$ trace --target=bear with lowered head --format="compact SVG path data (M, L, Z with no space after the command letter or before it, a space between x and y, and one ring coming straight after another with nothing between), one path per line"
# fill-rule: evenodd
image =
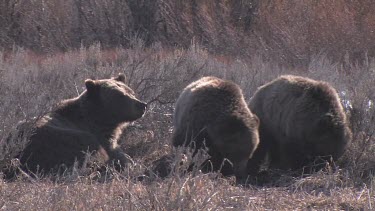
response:
M251 158L259 142L258 133L259 119L249 109L243 96L242 91L238 85L233 82L210 76L204 77L192 83L185 88L180 95L176 103L173 121L174 126L173 143L174 147L183 146L188 146L193 148L196 152L200 149L208 149L210 170L219 171L224 175L235 174L237 178L241 179L246 177L246 167L248 159ZM222 165L224 160L229 160L234 167Z
M330 84L304 77L291 75L284 75L258 88L254 95L250 101L249 108L260 118L260 126L259 131L260 139L260 143L252 158L248 164L249 172L255 175L268 156L269 168L287 170L302 170L307 173L320 169L328 162L336 160L342 156L348 144L352 140L352 135L346 115L337 92Z

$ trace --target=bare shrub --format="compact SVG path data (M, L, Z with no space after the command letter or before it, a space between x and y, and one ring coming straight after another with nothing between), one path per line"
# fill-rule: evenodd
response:
M277 0L275 1L260 1L256 23L254 27L261 42L272 58L277 59L276 56L280 56L282 61L293 64L298 66L310 63L311 56L321 53L325 53L330 60L339 61L348 65L347 68L350 69L350 64L355 63L361 63L365 61L367 55L374 56L373 50L374 46L370 43L373 38L374 34L368 32L375 28L374 16L370 11L374 10L374 5L371 1L365 0L345 1L347 0L313 2L307 1L297 1L299 2Z
M47 1L41 0L29 1L3 0L0 5L0 48L10 50L14 45L40 52L48 53L65 52L71 49L79 49L81 45L88 47L97 42L101 43L104 48L127 47L132 46L133 37L137 37L143 40L147 47L159 42L164 46L189 48L192 42L196 42L202 45L212 54L236 57L243 59L258 55L268 61L275 61L285 66L304 67L311 63L310 59L314 55L322 53L332 60L345 64L345 69L349 69L352 64L365 64L367 55L371 57L375 55L373 40L374 40L375 16L372 12L375 8L371 0L356 0L350 1L344 0L313 2L304 0L299 2L279 0L269 1L249 0L245 1L235 0L228 1L220 0L208 0L204 1L188 0L183 2L168 0L119 0L113 1L85 0L69 0L65 1L51 0Z
M44 209L125 209L129 210L224 209L250 210L259 209L289 210L294 209L348 209L369 210L373 209L374 188L373 169L375 159L373 134L374 130L373 121L374 116L372 87L374 83L374 64L369 57L367 67L351 66L350 71L343 71L339 64L331 62L326 56L321 54L314 56L305 71L285 69L272 63L266 63L259 57L254 56L245 60L228 60L224 57L209 54L201 45L195 43L187 49L170 49L158 44L147 47L143 41L134 38L131 49L116 48L105 51L99 43L88 48L82 47L78 50L52 56L38 56L18 47L9 55L0 57L0 139L4 144L9 134L13 132L18 122L41 114L51 109L58 101L76 96L84 90L84 78L102 78L122 72L126 74L129 85L141 96L141 100L149 102L149 108L144 117L130 125L123 135L121 145L125 152L132 156L134 163L124 172L111 172L110 168L101 172L100 168L81 169L55 177L17 180L13 182L6 182L1 179L0 207L7 210ZM281 74L296 74L330 82L338 91L350 119L355 138L343 157L337 164L324 171L302 177L286 174L278 178L271 178L271 182L263 186L249 184L245 188L235 184L234 178L223 178L217 173L202 174L199 170L189 173L185 173L186 166L180 164L185 158L181 156L170 160L173 168L179 167L164 179L156 175L149 180L140 181L146 170L152 169L154 161L172 153L175 149L171 149L172 117L175 100L184 86L202 76L211 75L232 80L240 85L248 101L256 88ZM4 155L11 155L8 148L2 148L1 157L4 162Z

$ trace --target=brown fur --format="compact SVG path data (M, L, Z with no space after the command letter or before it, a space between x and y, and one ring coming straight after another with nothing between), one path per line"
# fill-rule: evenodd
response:
M260 143L258 148L248 166L251 171L255 171L259 170L259 166L268 152L270 161L270 168L286 169L299 169L315 162L321 157L325 162L331 159L336 160L343 154L347 145L351 140L352 135L347 122L346 116L337 93L335 89L327 83L297 76L287 75L278 78L258 88L250 103L250 109L260 118Z
M195 148L195 150L204 148L204 142L208 150L214 170L219 170L224 158L228 159L233 163L234 171L237 176L244 176L246 169L247 160L251 157L259 142L258 135L258 118L250 112L243 97L242 91L239 86L232 82L213 77L204 77L187 86L183 91L177 101L174 116L174 123L173 146L189 146ZM230 170L223 170L222 174L229 174Z
M48 172L62 165L69 167L73 165L75 161L82 163L86 152L90 152L99 151L104 149L110 160L122 166L124 166L128 159L119 147L117 142L127 122L133 121L141 117L145 113L146 104L135 98L134 93L124 82L124 75L120 75L116 78L97 80L86 80L86 91L76 98L62 101L54 110L41 118L35 123L34 132L31 136L28 144L19 156L22 167L27 170L34 172L41 171Z

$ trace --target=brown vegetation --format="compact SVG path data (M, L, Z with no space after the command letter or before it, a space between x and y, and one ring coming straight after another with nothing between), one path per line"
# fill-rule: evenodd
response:
M248 58L255 55L262 55L262 59L276 61L284 65L305 66L311 61L311 56L323 54L334 61L340 61L348 69L350 63L357 62L363 64L368 56L375 56L374 46L375 32L375 4L372 0L302 1L277 0L273 1L250 0L246 1L234 0L207 0L203 1L193 0L183 1L161 0L144 0L140 1L128 0L103 1L93 0L69 0L65 1L51 0L47 1L3 0L0 4L0 46L4 49L11 49L14 45L25 47L40 53L45 52L51 53L80 48L81 45L87 47L97 42L101 43L103 47L108 48L119 46L128 47L132 45L133 37L141 38L147 46L158 43L171 47L177 46L188 48L193 40L206 48L209 52L219 55L229 55L244 58Z
M297 74L296 72L278 67L254 57L249 63L238 60L230 63L222 62L195 44L188 49L171 51L159 46L144 48L142 42L133 39L133 49L115 49L111 51L102 51L98 45L54 56L29 60L30 55L22 49L17 49L5 59L0 60L0 139L4 139L18 121L36 116L49 109L62 99L78 96L84 89L82 81L89 77L106 78L122 70L128 77L127 81L141 99L149 103L149 109L144 117L130 126L125 132L121 146L134 160L135 165L120 174L108 175L85 169L78 169L54 179L44 178L32 178L22 175L19 180L10 183L2 180L0 184L0 206L5 209L80 209L116 209L139 210L162 209L167 210L188 209L228 209L251 210L260 209L289 210L293 209L370 210L374 208L374 184L375 148L373 135L375 130L373 122L375 114L373 87L375 83L375 63L370 60L367 66L361 68L352 66L350 75L342 72L336 64L328 61L326 57L312 58L307 71L298 74L316 79L330 82L338 91L346 111L350 116L354 139L345 154L337 163L324 171L302 177L294 177L286 173L279 177L277 172L262 186L253 183L247 187L236 186L232 178L220 178L216 173L204 174L196 171L188 174L182 174L184 166L174 171L164 180L152 175L142 181L137 180L150 166L152 162L171 152L171 141L173 105L180 92L186 85L202 76L211 75L232 80L241 86L246 100L252 96L257 87L282 74ZM9 153L8 148L2 144L1 161ZM175 163L179 164L181 160L177 157Z
M42 115L60 101L78 96L85 90L82 81L88 78L106 78L123 71L127 76L127 82L142 100L149 104L145 117L130 125L121 138L121 147L135 162L121 173L98 172L94 169L77 168L60 176L41 178L24 174L12 183L0 178L0 209L11 210L91 210L95 209L116 210L223 210L227 209L246 210L373 210L375 205L375 182L373 177L375 170L375 123L375 96L373 90L375 82L374 40L375 36L375 5L372 0L301 1L279 0L270 1L248 0L189 0L183 1L161 0L62 0L1 0L0 8L0 167L9 162L17 166L12 149L21 150L27 134L16 134L20 139L7 145L4 140L20 121ZM329 82L338 91L353 132L353 140L344 154L335 164L313 174L296 176L287 172L272 172L266 177L250 178L251 183L246 186L235 185L233 178L223 178L215 173L203 174L197 170L184 175L186 168L185 161L191 161L192 157L177 156L171 163L172 173L163 180L157 175L143 174L153 167L153 162L171 153L172 116L176 99L186 85L203 76L211 75L231 80L240 85L247 102L258 87L282 74L295 74Z

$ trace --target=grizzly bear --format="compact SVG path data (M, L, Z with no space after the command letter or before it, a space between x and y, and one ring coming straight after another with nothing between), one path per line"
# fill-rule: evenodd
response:
M344 152L352 137L351 129L349 129L347 119L336 90L332 86L325 82L312 80L308 78L290 75L284 75L258 88L254 95L250 101L249 107L258 117L260 121L259 133L260 137L260 143L252 159L249 161L248 166L250 173L256 173L268 154L269 167L272 168L286 170L297 170L312 171L314 166L319 169L328 162L337 160Z
M135 97L134 91L125 84L125 76L121 73L118 77L109 79L95 80L88 79L85 81L86 89L82 94L75 98L62 101L54 110L37 120L33 126L33 131L26 146L18 156L20 162L23 169L34 173L38 172L45 173L51 172L62 166L71 167L77 160L81 165L84 160L86 153L104 150L110 162L114 162L117 167L123 167L128 161L127 155L122 151L118 145L118 140L127 123L142 117L146 109L146 103L142 102Z
M209 162L212 170L215 171L220 170L225 175L234 173L239 178L246 176L246 165L248 160L252 155L257 146L259 141L258 134L258 127L259 123L258 119L249 109L243 97L242 91L238 85L230 81L224 80L214 77L204 77L187 86L180 95L176 103L173 121L174 128L173 139L173 144L175 147L182 146L188 146L194 149L194 154L200 149L206 149L210 158ZM233 164L233 168L228 168L222 169L223 160L228 160Z

